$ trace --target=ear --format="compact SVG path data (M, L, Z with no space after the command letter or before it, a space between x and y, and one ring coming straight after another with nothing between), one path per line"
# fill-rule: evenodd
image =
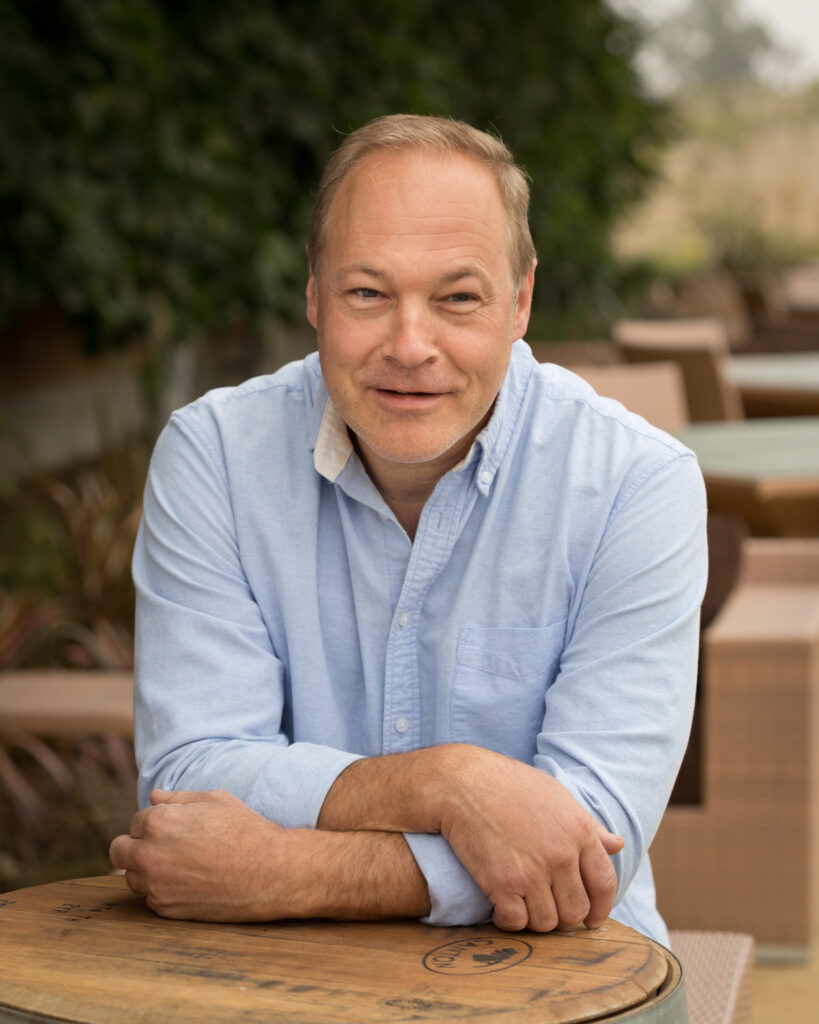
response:
M306 287L306 315L309 322L313 328L317 328L318 320L318 294L317 279L315 274L311 272Z
M537 261L533 260L530 270L521 283L518 293L516 306L513 319L514 335L514 340L525 336L529 320L532 302L535 270Z

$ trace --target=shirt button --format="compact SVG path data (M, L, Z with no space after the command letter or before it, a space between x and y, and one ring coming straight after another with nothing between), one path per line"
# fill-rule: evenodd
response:
M404 627L408 625L411 619L410 614L405 612L399 618L398 622L401 627ZM401 721L405 721L402 718ZM405 731L404 729L400 731Z
M481 473L481 482L487 485L492 482L492 474L486 471Z
M410 723L408 719L404 717L399 717L394 724L395 728L398 733L403 734L407 732L410 726Z

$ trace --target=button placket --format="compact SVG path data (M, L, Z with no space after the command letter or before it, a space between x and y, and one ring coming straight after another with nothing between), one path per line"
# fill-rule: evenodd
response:
M383 727L383 748L385 752L399 752L413 749L422 743L422 730L416 644L421 604L432 579L437 575L450 553L455 540L453 523L458 521L462 500L452 501L459 483L453 479L437 491L424 509L409 560L388 639L385 672L385 693Z

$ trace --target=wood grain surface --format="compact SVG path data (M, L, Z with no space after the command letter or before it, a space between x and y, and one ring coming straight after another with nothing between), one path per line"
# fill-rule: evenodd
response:
M593 932L582 929L545 935L501 932L490 925L440 929L410 921L367 923L293 921L264 924L215 924L169 921L154 915L118 875L41 885L0 896L0 1021L49 1020L110 1024L152 1024L166 1020L187 1024L232 1021L314 1023L425 1021L537 1022L556 1024L620 1017L646 1019L646 1008L661 1003L680 967L666 950L613 920ZM687 1020L684 1015L650 1017L659 1020Z

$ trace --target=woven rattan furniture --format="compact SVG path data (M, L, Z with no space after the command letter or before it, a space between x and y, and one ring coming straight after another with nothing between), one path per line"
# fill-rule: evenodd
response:
M804 959L810 952L819 928L819 539L747 539L743 547L743 569L737 586L704 636L704 651L701 786L698 803L669 806L651 850L660 908L672 929L736 931L754 935L761 958Z
M681 370L676 363L668 361L635 365L623 363L607 365L576 365L569 368L588 382L598 394L618 400L628 409L642 416L656 427L673 433L684 427L689 421L684 382Z
M683 375L689 416L692 421L737 420L743 417L742 402L738 391L728 379L725 369L729 346L727 330L719 320L708 318L671 320L622 320L614 325L612 335L625 361L635 363L674 361L679 365Z
M689 931L672 931L670 936L672 949L682 965L685 980L690 1024L752 1024L752 975L754 960L754 942L752 936L736 933Z

